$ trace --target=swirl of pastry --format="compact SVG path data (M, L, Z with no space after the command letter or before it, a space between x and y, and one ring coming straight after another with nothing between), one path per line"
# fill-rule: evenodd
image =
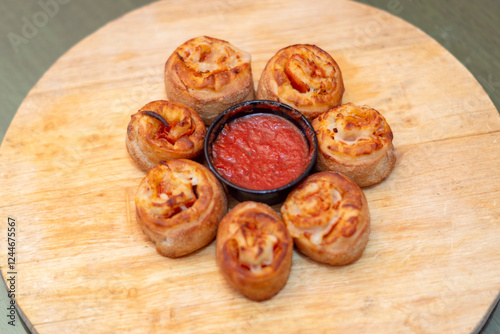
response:
M282 217L298 249L315 261L332 265L343 265L351 263L361 257L368 241L370 230L370 219L368 205L364 194L358 186L344 175L333 172L319 172L309 176L290 193L281 208Z
M301 112L309 121L341 103L344 90L344 86L340 68L333 58L326 52L315 45L298 44L286 47L277 52L267 63L259 81L257 92L257 99L272 100L281 102L289 105Z
M203 149L204 139L206 132L206 127L198 114L190 108L174 102L161 100L148 103L132 116L127 128L126 146L128 151L132 158L142 170L148 171L162 161L171 159L188 158L193 158L199 155Z
M315 130L318 141L318 156L316 166L317 170L322 171L328 170L343 173L361 187L372 185L379 182L389 175L395 164L396 160L395 150L392 143L393 135L391 128L383 116L376 110L367 106L358 106L348 103L332 109L311 122Z
M224 110L238 103L254 99L255 93L251 65L251 54L237 48L228 42L206 36L202 36L187 41L178 47L169 58L165 65L165 89L169 99L186 105L197 111L207 126Z
M216 260L224 276L231 286L248 298L257 301L269 299L278 293L286 284L291 269L293 249L293 241L280 216L269 205L250 201L240 203L227 213L220 223L216 240Z
M221 185L212 173L202 165L189 159L175 159L162 163L151 169L140 184L135 197L136 213L137 220L143 231L151 240L155 242L157 251L164 256L175 258L188 254L208 244L215 236L219 222L227 211L227 198Z

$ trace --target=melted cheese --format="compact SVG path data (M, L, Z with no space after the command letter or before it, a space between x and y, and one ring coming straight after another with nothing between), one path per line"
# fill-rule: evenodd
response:
M304 227L298 227L294 225L290 225L289 228L292 235L296 237L300 235L304 236L308 235L311 242L319 246L323 241L324 236L330 232L339 221L341 217L337 210L331 210L336 204L342 200L342 196L338 190L334 188L329 189L330 197L329 207L328 210L318 212L317 207L318 207L317 200L315 193L319 191L320 187L317 183L309 183L304 190L304 197L308 197L308 200L297 199L297 202L287 206L289 216L300 216L307 217L311 215L311 208L315 208L314 212L319 214L325 223Z
M357 144L359 140L364 139L368 139L368 140L372 138L372 133L371 135L370 131L364 130L337 130L338 132L335 136L335 140L341 141L348 145L353 145Z
M262 235L256 240L250 240L244 239L243 241L240 237L239 244L239 261L244 264L250 267L251 271L257 271L261 270L263 266L267 266L273 264L274 254L274 246L278 241L277 237L273 235Z

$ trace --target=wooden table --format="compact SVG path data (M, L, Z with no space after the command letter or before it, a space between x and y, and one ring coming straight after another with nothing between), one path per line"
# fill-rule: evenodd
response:
M499 292L500 256L495 247L500 240L498 201L500 185L498 140L500 121L495 107L472 75L434 40L407 23L384 12L352 2L328 0L305 4L298 1L233 2L214 11L210 3L158 2L120 18L79 43L56 62L24 100L0 148L3 184L0 213L15 218L19 238L17 242L17 301L32 328L41 333L87 332L90 325L93 332L151 332L168 328L183 331L276 331L288 330L376 332L471 332L483 319ZM387 181L364 190L371 206L373 231L364 257L351 266L335 268L316 264L296 253L289 282L280 294L266 303L249 302L229 288L215 266L213 244L186 258L173 260L159 256L134 221L133 193L144 174L136 168L127 155L123 141L129 116L149 100L164 98L162 68L167 56L182 42L201 33L225 39L252 53L255 81L267 61L280 47L300 42L317 44L335 57L344 73L346 87L345 102L367 103L383 112L394 130L399 163ZM0 253L2 268L7 264L6 252ZM0 223L6 228L7 218Z

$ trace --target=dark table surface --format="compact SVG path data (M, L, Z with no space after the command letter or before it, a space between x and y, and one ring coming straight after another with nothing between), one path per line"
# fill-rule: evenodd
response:
M2 140L15 113L28 92L55 61L70 48L102 26L128 12L154 1L148 0L80 1L62 0L0 0L0 102L0 141ZM488 94L498 110L500 106L500 0L371 0L358 1L384 10L407 21L430 35L467 67ZM5 289L0 288L0 333L27 333L26 329L19 325L14 327L7 325L6 308L9 302ZM493 305L481 333L488 334L500 334L500 308ZM38 20L36 25L31 25L34 21ZM216 2L231 0L217 0Z

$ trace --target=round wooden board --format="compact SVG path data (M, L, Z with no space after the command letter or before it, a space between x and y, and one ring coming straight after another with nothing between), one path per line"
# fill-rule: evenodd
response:
M500 196L500 117L490 100L471 74L439 44L413 26L389 14L355 2L279 0L176 1L166 0L141 8L113 22L86 38L61 57L34 87L17 112L0 149L2 187L0 191L2 239L0 257L4 281L8 279L7 254L7 216L16 219L16 301L30 324L37 333L150 333L163 331L201 333L241 332L354 333L468 333L479 325L500 291L500 211L498 203ZM163 83L163 63L179 44L200 34L224 39L252 54L252 64L256 83L268 59L281 48L296 43L316 44L331 54L342 69L347 91L343 101L370 105L383 113L393 129L398 160L395 170L383 183L364 189L371 210L372 232L364 257L352 265L341 267L322 266L295 252L291 275L285 288L273 299L260 303L249 301L230 288L215 265L215 242L191 255L175 260L160 256L136 223L133 200L136 188L144 175L129 158L124 144L126 127L132 114L149 101L166 98Z

